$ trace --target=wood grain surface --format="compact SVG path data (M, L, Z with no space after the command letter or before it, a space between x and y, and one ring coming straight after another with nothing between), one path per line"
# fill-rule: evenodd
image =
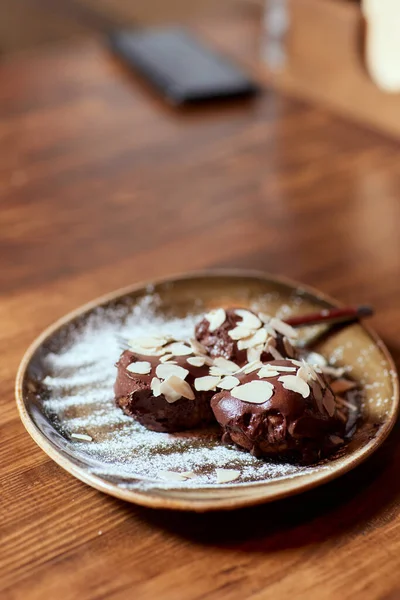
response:
M78 305L119 286L176 272L215 266L259 268L305 281L349 304L368 301L377 309L372 322L398 360L400 356L400 236L399 145L320 109L267 90L256 102L210 106L179 113L167 108L108 56L100 44L82 42L4 60L0 66L0 293L0 454L1 490L0 598L16 600L161 599L165 600L230 599L357 599L392 600L400 598L400 495L398 426L382 449L363 466L334 483L291 500L234 513L202 515L158 512L131 506L89 488L60 469L32 442L18 418L13 395L15 371L26 347L44 327ZM258 46L257 27L251 19L209 24L201 32L251 65Z

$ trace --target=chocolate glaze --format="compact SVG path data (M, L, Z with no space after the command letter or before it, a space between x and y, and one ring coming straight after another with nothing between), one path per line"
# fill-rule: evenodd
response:
M262 404L254 404L234 398L229 391L218 392L212 399L211 404L215 417L224 430L223 441L232 442L258 456L277 456L288 459L290 456L305 463L312 462L332 450L336 445L330 440L329 435L344 436L344 423L336 416L330 417L326 411L320 412L312 388L309 397L303 398L301 394L285 389L278 376L290 373L281 373L277 376L265 379L274 385L274 392L270 400ZM247 375L239 376L241 384L260 379L256 371ZM288 359L278 361L270 361L270 365L295 366ZM325 393L334 396L326 381Z
M209 322L205 317L195 326L195 337L206 349L208 353L211 357L222 357L235 362L241 366L247 362L247 350L238 350L237 342L229 336L229 332L237 326L238 322L242 320L235 312L236 308L226 309L226 320L219 328L212 332L209 331ZM277 332L276 343L276 348L282 356L286 357L287 353L283 341L283 336ZM274 360L274 357L268 352L263 352L260 359L264 362Z
M158 357L138 355L126 349L122 354L116 366L118 370L114 390L117 405L128 415L135 418L148 429L160 432L174 432L206 426L215 421L210 405L210 400L214 392L195 392L195 401L182 398L173 403L168 403L164 395L154 396L150 387L151 381L155 376L155 371L160 362ZM185 380L193 387L194 378L208 375L208 367L194 367L188 363L185 356L174 357L176 364L190 371ZM130 373L126 367L135 361L146 361L151 363L152 367L150 374L146 375Z

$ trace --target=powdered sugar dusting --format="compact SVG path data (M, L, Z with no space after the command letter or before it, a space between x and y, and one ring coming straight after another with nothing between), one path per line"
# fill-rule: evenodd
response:
M114 403L113 388L116 375L115 363L121 353L121 339L169 334L178 339L188 340L193 334L193 328L203 310L201 303L193 301L193 312L181 318L169 314L157 294L149 293L133 305L118 304L94 310L80 325L72 324L65 341L58 349L50 348L43 360L46 374L41 382L44 409L56 428L74 445L74 454L89 465L92 473L132 489L201 487L212 485L237 485L295 476L330 467L329 461L324 465L304 467L287 463L275 463L258 459L234 447L222 445L219 430L170 434L149 431L122 412ZM240 477L230 484L218 484L215 469L219 468L240 470ZM193 472L195 477L181 481L164 481L159 474L166 471L177 472ZM277 306L279 299L275 294L274 298L260 297L250 308L267 310L269 299ZM91 436L92 441L72 439L72 434ZM290 305L282 304L282 317L290 313ZM301 298L297 298L296 308L302 303Z

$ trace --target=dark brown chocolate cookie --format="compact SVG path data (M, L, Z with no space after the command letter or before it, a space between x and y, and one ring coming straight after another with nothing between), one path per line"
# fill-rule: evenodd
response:
M270 361L270 366L245 374L236 375L241 384L233 389L219 392L212 398L211 405L215 416L224 431L224 441L232 442L258 456L270 456L286 458L291 456L305 463L313 462L342 443L345 425L338 413L335 397L323 375L318 373L309 365L289 360Z

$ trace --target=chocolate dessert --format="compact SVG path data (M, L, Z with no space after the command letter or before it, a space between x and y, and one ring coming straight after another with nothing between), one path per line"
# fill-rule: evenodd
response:
M279 360L247 373L236 375L240 383L232 389L220 392L212 398L211 405L216 419L224 431L223 441L227 443L232 442L255 455L284 458L293 457L304 463L313 462L342 443L345 430L345 423L343 419L343 404L338 404L326 378L309 364L304 361L290 360Z
M117 404L127 414L151 430L170 433L199 428L218 423L222 427L224 443L233 443L259 457L293 458L304 463L310 463L326 455L343 443L350 410L352 410L352 424L356 419L355 406L348 402L348 393L358 386L354 382L337 378L342 370L329 367L323 357L314 353L309 354L311 362L316 361L314 366L299 357L306 355L304 350L295 350L290 342L296 337L296 331L286 323L277 318L239 308L225 310L221 308L210 312L195 327L196 338L184 343L165 336L137 339L129 342L129 349L123 352L117 364L118 372L114 390Z
M295 330L281 320L262 313L257 314L246 309L230 309L226 310L219 308L207 314L197 325L195 329L196 339L204 346L211 357L222 357L235 362L241 366L248 362L255 360L269 361L288 357L294 358L296 354L289 338L294 339L297 335Z
M118 371L114 390L117 405L121 407L126 414L135 418L148 429L161 432L174 432L206 426L215 421L210 406L210 400L215 392L211 390L194 390L194 382L196 378L201 378L208 375L209 370L205 363L206 359L194 355L190 353L190 348L181 343L182 349L188 348L189 355L172 356L166 361L162 359L170 355L157 356L141 355L128 350L123 352L117 364Z

